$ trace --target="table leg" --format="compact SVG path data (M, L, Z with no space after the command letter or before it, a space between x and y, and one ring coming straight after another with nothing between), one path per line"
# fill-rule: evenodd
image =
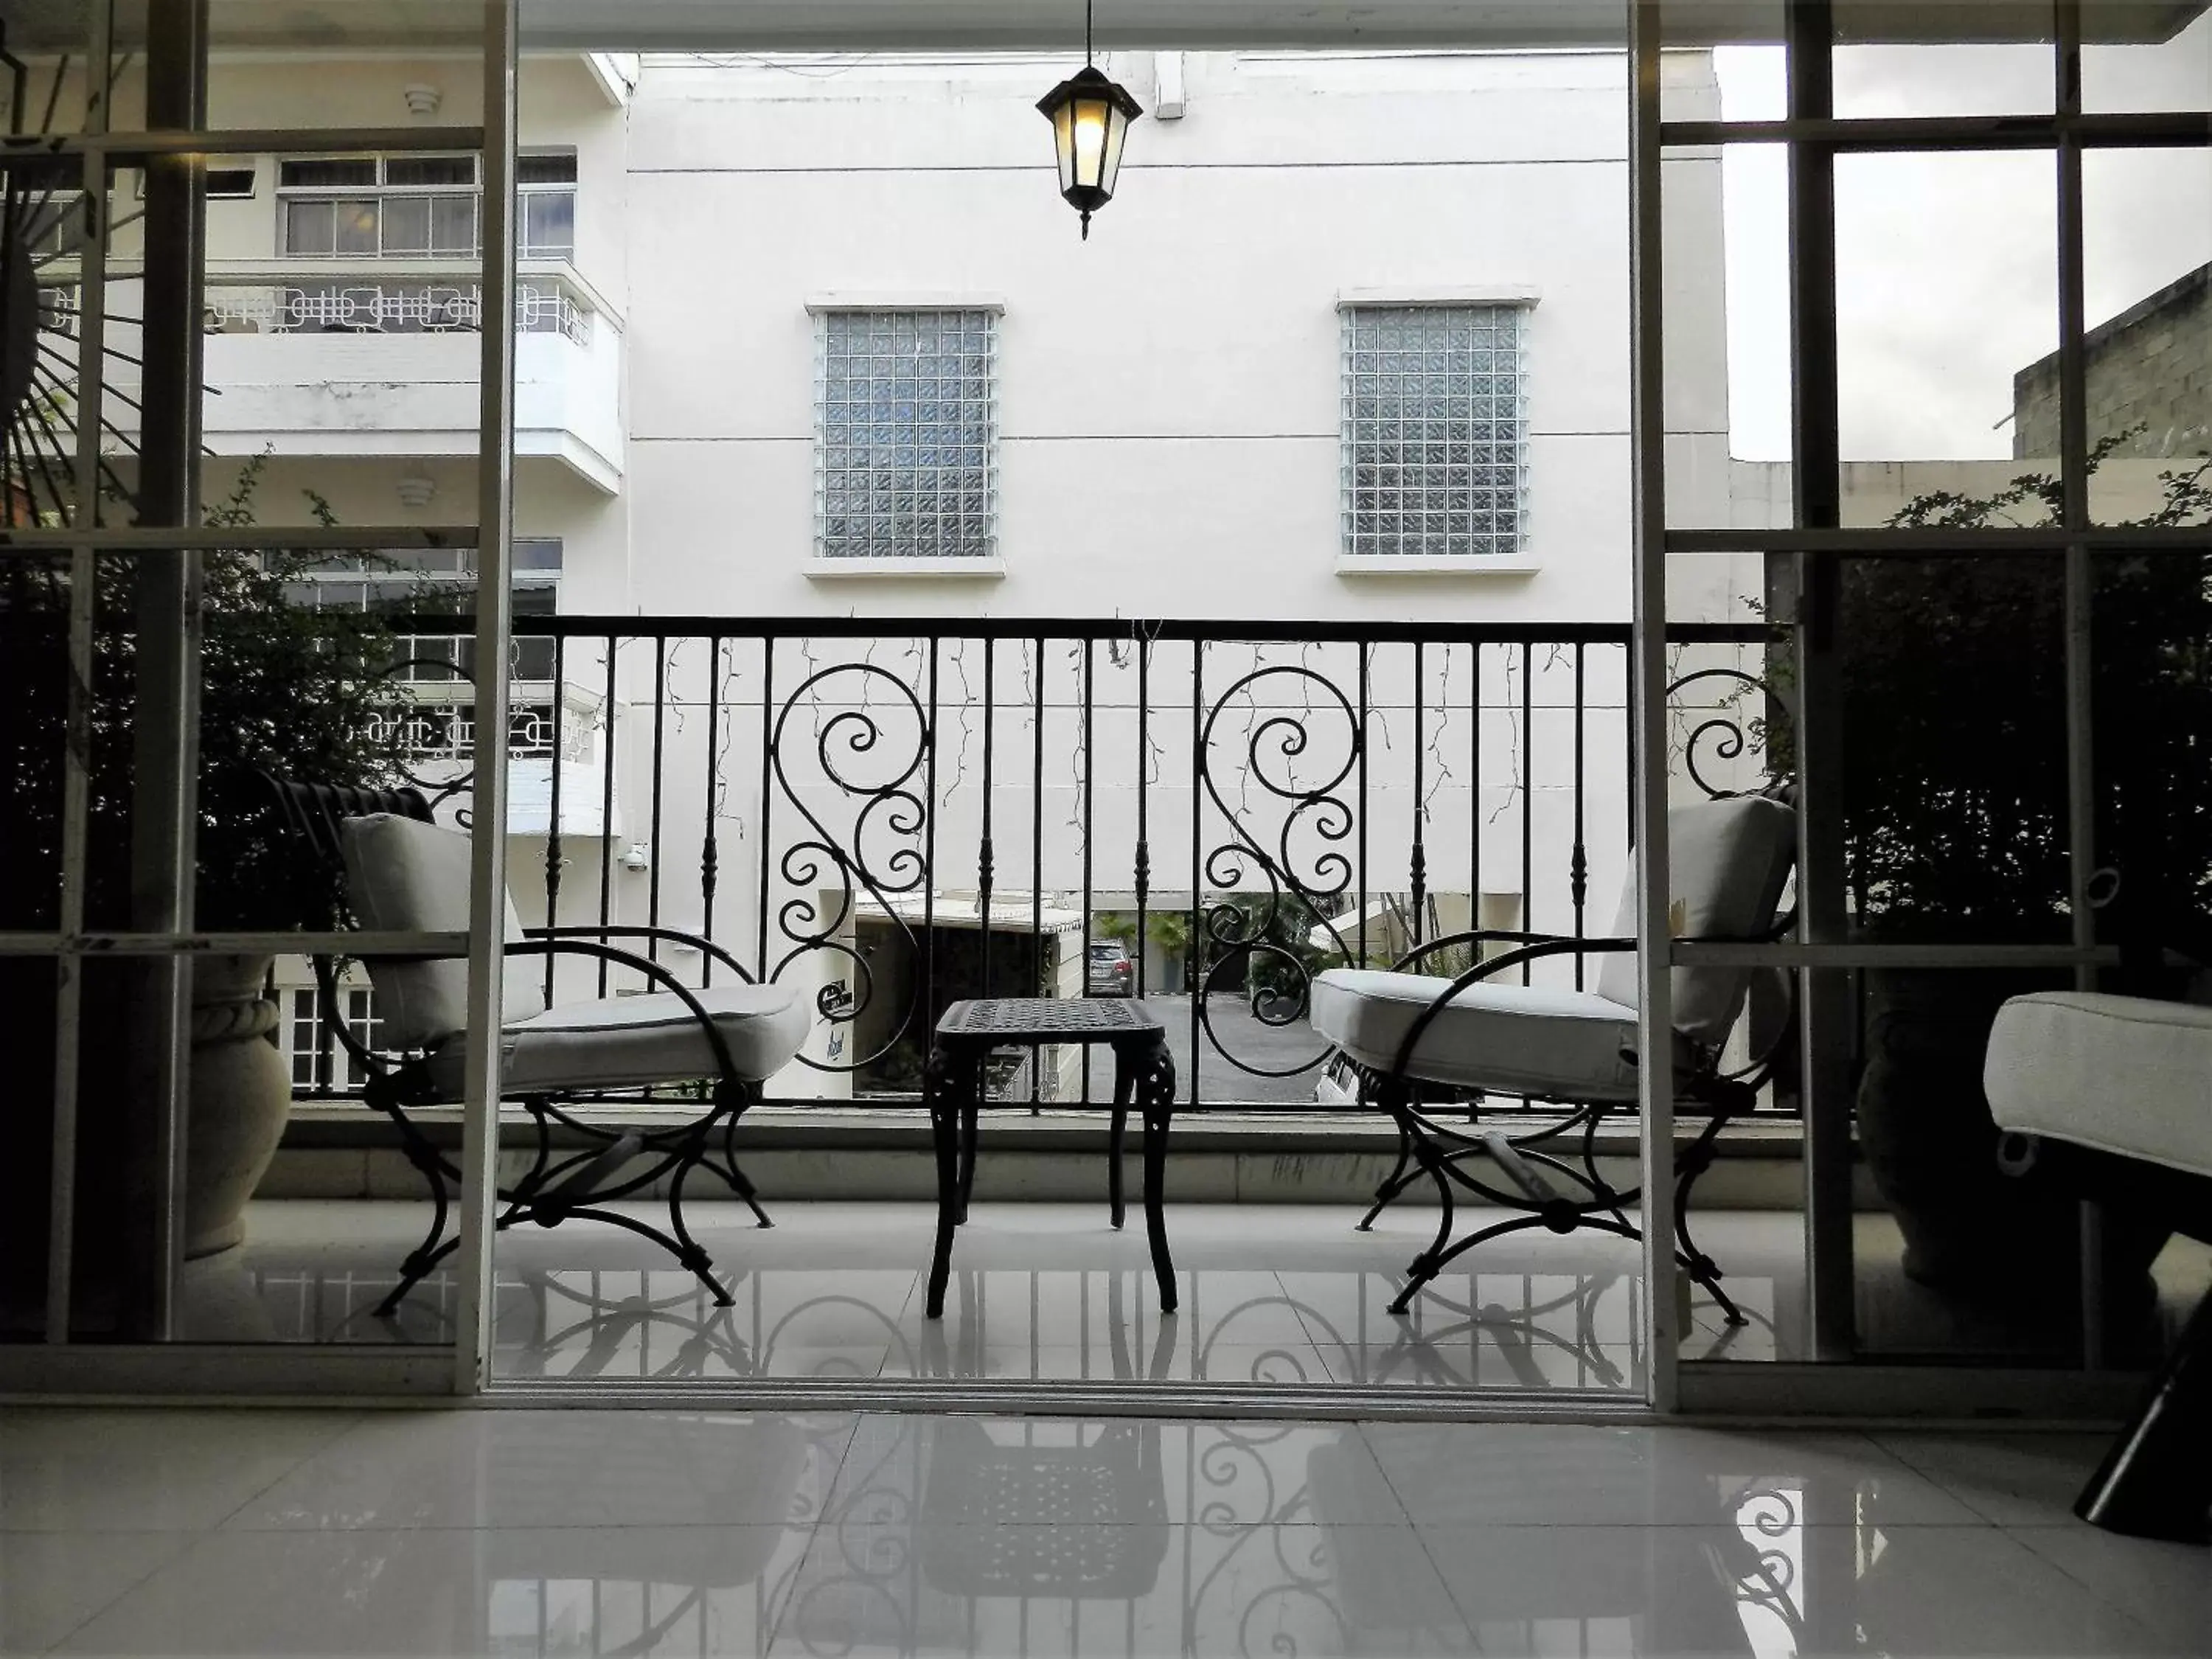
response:
M1143 1057L1136 1087L1138 1104L1143 1115L1144 1197L1147 1231L1163 1314L1174 1314L1178 1305L1176 1285L1166 1233L1163 1209L1165 1157L1176 1091L1175 1066L1164 1038Z
M1109 1199L1111 1226L1119 1231L1125 1222L1124 1154L1128 1110L1133 1083L1130 1058L1117 1051L1115 1056L1113 1107L1109 1131Z
M932 1049L923 1076L925 1101L931 1120L938 1180L938 1223L927 1289L926 1317L941 1319L960 1205L959 1136L967 1067L953 1052L940 1045Z
M973 1076L963 1078L961 1091L961 1138L957 1223L966 1224L975 1182L980 1139L980 1101L987 1074L980 1055L972 1069Z

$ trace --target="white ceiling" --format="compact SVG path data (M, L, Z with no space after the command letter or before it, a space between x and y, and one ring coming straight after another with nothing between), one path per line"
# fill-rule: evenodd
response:
M1081 0L521 0L524 45L539 50L1062 50L1080 39ZM1626 0L1099 0L1097 33L1105 46L1206 49L1621 46L1626 40ZM210 0L217 46L373 47L454 46L475 40L481 27L483 0ZM2051 0L1834 0L1839 38L1856 41L1979 41L2046 38ZM1645 0L1662 3L1668 43L1685 46L1778 39L1783 0ZM2084 28L2092 40L2165 40L2212 0L2083 0ZM9 43L17 50L82 47L86 0L8 0ZM141 36L146 0L118 0L118 39L127 45Z

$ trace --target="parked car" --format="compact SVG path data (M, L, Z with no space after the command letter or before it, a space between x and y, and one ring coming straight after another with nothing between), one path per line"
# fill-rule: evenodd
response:
M1101 941L1090 945L1086 967L1085 994L1092 997L1133 995L1134 966L1126 945L1119 941Z

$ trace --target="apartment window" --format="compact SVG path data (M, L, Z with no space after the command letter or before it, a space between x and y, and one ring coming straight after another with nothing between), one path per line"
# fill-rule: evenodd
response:
M315 258L474 258L479 248L480 191L475 156L407 155L283 161L279 169L283 252L286 256ZM576 161L573 152L523 155L517 163L518 252L525 258L573 258Z
M359 609L392 615L473 612L477 584L476 555L472 550L427 549L372 555L334 555L309 568L287 587L291 603L303 607ZM556 613L563 545L558 538L518 538L514 545L512 609L518 618ZM475 675L473 634L458 631L402 635L395 642L401 678L414 682L440 682ZM554 676L554 641L547 636L524 636L511 642L511 678L526 681L550 681Z
M284 1047L295 1090L349 1094L361 1092L368 1079L351 1054L323 1026L323 995L319 988L291 990ZM337 988L347 1028L364 1046L375 1052L384 1045L384 1022L374 1008L369 988L342 985Z
M996 461L995 313L987 309L824 310L817 313L817 537L820 554L828 558L987 557L995 552Z
M517 159L518 246L523 258L574 259L576 158L573 153L523 155Z
M1526 529L1527 440L1524 307L1516 304L1350 305L1342 309L1342 509L1345 551L1352 556L1510 557L1521 552Z
M280 162L281 252L289 258L471 258L477 251L478 192L475 156L412 155L289 160Z

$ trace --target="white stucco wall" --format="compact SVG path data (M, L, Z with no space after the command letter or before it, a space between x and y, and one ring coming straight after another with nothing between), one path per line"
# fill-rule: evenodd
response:
M835 76L648 64L632 107L629 495L641 611L1091 617L1626 618L1629 492L1626 112L1623 61L1603 54L1358 59L1190 58L1187 117L1137 125L1116 199L1083 244L1051 184L1048 133L1030 106L1053 64L861 65ZM1489 289L1531 291L1529 573L1478 574L1471 560L1421 576L1339 574L1339 297ZM960 297L1001 303L1001 580L813 576L813 328L809 300ZM1670 271L1670 348L1684 381L1668 422L1726 451L1720 292L1686 259ZM1686 223L1719 214L1717 160L1674 164ZM1113 65L1148 96L1149 58L1130 53Z

